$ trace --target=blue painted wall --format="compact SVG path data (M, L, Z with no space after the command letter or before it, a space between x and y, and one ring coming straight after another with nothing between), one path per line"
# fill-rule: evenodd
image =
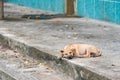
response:
M84 17L96 19L101 20L103 20L116 23L120 24L120 0L88 0L90 1L86 0L77 0L77 15L79 16L83 16Z
M65 7L64 8L65 4L65 0L58 0L60 1L56 0L6 0L4 1L9 2L17 4L26 6L34 8L38 8L38 9L51 11L60 13L64 13L65 9L64 11Z
M107 21L112 22L119 24L120 24L120 0L76 0L76 7L77 5L76 10L77 11L76 14L77 16L81 16L94 19ZM65 2L67 0L6 0L4 1L11 2L17 4L26 6L34 8L39 8L37 9L52 11L60 13L65 13L65 5L66 7Z

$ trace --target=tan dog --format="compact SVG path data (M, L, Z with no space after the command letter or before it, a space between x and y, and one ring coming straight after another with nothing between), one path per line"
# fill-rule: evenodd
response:
M64 57L63 58L73 59L71 58L75 57L85 58L96 57L101 56L101 51L96 47L91 45L85 44L69 44L65 46L63 51L62 49L60 52L60 56L61 54L60 58Z

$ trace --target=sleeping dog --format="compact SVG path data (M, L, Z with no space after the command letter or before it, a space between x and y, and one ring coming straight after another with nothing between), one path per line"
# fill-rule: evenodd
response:
M63 58L72 59L73 57L84 58L96 57L101 56L101 51L96 47L91 45L85 44L69 44L64 47L64 48L65 49L60 51L60 55L59 59Z

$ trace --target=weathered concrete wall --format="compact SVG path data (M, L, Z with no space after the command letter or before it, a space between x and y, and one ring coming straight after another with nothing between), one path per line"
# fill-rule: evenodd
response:
M0 0L0 19L3 19L3 0Z

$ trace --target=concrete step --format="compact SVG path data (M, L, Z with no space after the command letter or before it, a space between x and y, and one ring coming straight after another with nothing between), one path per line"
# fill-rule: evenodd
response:
M13 49L14 50L16 50L18 52L31 57L34 59L38 60L42 62L46 65L50 67L55 70L57 71L55 72L59 72L63 74L62 77L63 79L62 80L64 80L65 79L66 80L66 78L67 76L67 79L72 80L70 79L75 80L111 80L110 78L106 77L100 73L99 74L96 70L95 72L90 70L90 69L81 64L79 65L75 63L73 62L75 61L70 60L70 61L66 59L59 60L57 59L57 55L53 54L56 53L54 50L50 50L49 48L42 48L34 45L34 46L20 41L16 38L12 39L14 38L10 37L10 35L2 34L4 35L0 35L0 42L2 45L6 45ZM34 73L34 70L33 73L30 73L33 76L28 76L26 77L34 78L34 76L37 77L39 76L33 75L33 74L37 74L38 73ZM28 71L29 74L29 71L30 70L32 69L30 69L26 70L28 69L23 69L23 73L24 71ZM56 76L55 74L54 77L52 78L57 79L55 76ZM37 80L35 79L37 78L33 79L33 80ZM51 75L53 75L53 74L52 72ZM14 77L15 76L11 77L14 78ZM45 77L45 78L49 79L46 77ZM44 77L43 80L45 80ZM10 72L5 72L8 73ZM44 76L46 76L45 74ZM17 77L16 78L17 80Z
M38 61L32 58L27 56L28 55L24 55L14 50L9 48L10 47L0 45L0 80L51 80L49 79L56 80L67 80L67 79L71 80L71 79L67 77L62 73L58 72L47 65L46 65L40 61Z

